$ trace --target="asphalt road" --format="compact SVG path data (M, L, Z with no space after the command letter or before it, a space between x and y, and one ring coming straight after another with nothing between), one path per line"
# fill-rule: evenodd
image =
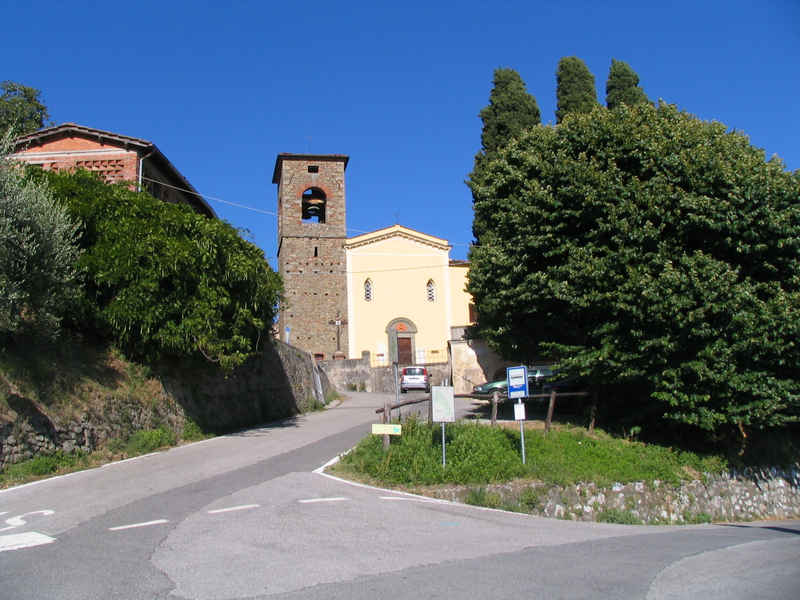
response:
M319 467L366 435L384 396L374 394L353 394L339 406L279 423L64 477L0 492L0 599L76 599L413 598L705 598L800 598L800 522L674 527L649 527L567 522L452 504L351 484L318 472ZM459 413L470 410L469 401L460 401Z

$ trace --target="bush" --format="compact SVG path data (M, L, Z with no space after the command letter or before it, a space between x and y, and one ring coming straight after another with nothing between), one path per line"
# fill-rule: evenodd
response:
M69 321L77 330L92 332L113 340L128 357L151 362L166 358L201 357L229 369L238 366L268 343L268 334L282 290L281 278L272 271L261 249L241 237L240 232L227 223L199 215L187 206L159 201L145 193L132 192L125 184L107 185L90 172L31 172L32 180L47 180L56 197L83 226L80 243L84 251L80 264L84 271L86 293L79 309Z
M598 513L596 517L596 521L599 522L634 525L641 525L642 521L635 516L632 512L613 508L604 510Z
M161 448L175 445L176 439L175 433L164 427L160 427L156 429L138 431L129 437L124 447L125 454L129 456L134 456L148 453Z

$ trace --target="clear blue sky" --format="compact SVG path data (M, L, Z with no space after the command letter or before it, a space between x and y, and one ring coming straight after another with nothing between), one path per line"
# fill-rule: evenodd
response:
M40 89L55 123L72 122L149 140L155 143L209 201L223 220L251 231L252 238L275 266L276 222L276 188L270 181L277 153L343 153L351 157L347 173L348 226L350 236L398 223L451 241L453 258L465 258L471 238L471 196L464 182L480 144L479 110L487 104L495 67L516 68L539 103L544 122L554 122L556 66L562 56L582 57L594 74L601 102L612 57L629 63L642 79L640 83L651 100L661 98L707 120L716 120L749 135L753 144L784 159L788 170L800 169L800 0L683 0L660 2L528 1L390 2L191 2L138 0L130 3L1 1L0 47L4 65L1 77ZM221 203L214 198L254 208L250 210Z

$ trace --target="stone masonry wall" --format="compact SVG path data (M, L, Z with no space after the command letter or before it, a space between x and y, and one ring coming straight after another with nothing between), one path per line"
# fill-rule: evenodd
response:
M33 400L21 396L12 389L5 389L7 403L17 416L13 421L0 425L0 468L45 453L79 450L91 452L110 439L124 439L137 430L166 426L179 434L189 418L208 431L223 431L250 426L291 416L325 404L332 394L333 389L325 374L307 353L280 342L276 342L262 354L227 376L218 372L192 373L186 376L171 375L152 380L152 399L144 403L116 392L92 402L94 408L63 422L53 418Z
M678 524L714 521L739 521L800 518L800 464L788 469L749 470L705 477L703 481L698 480L685 482L677 487L657 481L651 486L641 482L600 487L591 482L567 486L550 486L540 483L510 483L484 486L487 494L494 494L498 506L522 501L528 510L534 515L581 521L595 521L600 514L611 510L628 515L646 524ZM453 501L464 502L472 488L468 486L456 486L434 490L428 494Z
M363 351L361 359L333 360L320 361L320 366L325 372L332 385L341 393L349 390L358 391L395 393L394 371L392 366L378 367L371 367L370 355L369 351ZM424 364L429 374L431 385L440 385L444 382L450 383L451 379L450 367L449 363Z
M278 265L284 284L286 302L280 313L278 322L281 339L286 340L286 329L290 329L288 343L326 359L332 358L337 349L337 327L329 322L347 318L346 263L344 245L346 238L346 202L344 173L348 157L337 155L279 155L273 182L278 184L278 234L279 238ZM302 218L302 193L311 188L319 190L325 195L325 216L323 221ZM347 353L347 326L341 326L338 332L338 348Z

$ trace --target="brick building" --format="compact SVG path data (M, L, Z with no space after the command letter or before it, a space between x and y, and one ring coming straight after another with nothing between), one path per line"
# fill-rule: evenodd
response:
M212 218L216 217L214 211L189 182L152 142L145 140L69 123L46 128L17 138L11 158L49 170L68 170L81 168L98 173L105 181L112 183L124 181L131 182L133 188L146 190L155 197L167 202L186 203L199 213Z

